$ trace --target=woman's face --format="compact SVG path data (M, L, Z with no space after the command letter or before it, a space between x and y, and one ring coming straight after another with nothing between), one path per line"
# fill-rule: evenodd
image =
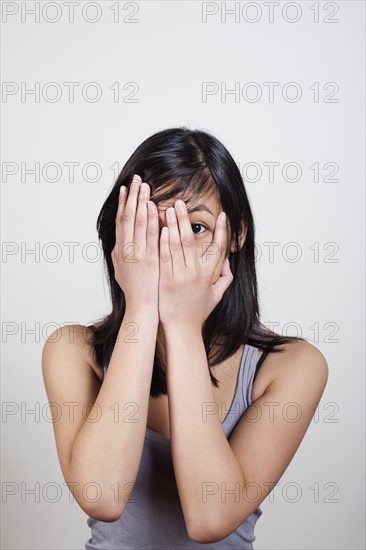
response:
M192 230L195 237L198 257L202 256L213 239L216 221L218 216L222 209L219 202L215 194L212 190L211 192L193 199L187 198L180 194L171 199L160 203L158 199L158 195L152 197L152 199L157 205L159 216L159 234L163 226L168 225L165 212L168 207L173 207L176 200L180 199L184 201L186 206ZM219 263L214 273L213 283L219 278L221 270L221 263ZM225 245L226 252L228 249L228 234Z

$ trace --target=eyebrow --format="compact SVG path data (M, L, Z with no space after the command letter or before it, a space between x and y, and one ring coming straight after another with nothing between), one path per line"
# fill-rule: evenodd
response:
M187 212L190 213L192 213L198 211L205 211L209 213L213 216L214 216L212 212L203 204L200 204L195 207L189 208L187 208Z
M191 208L187 208L187 211L189 214L197 211L205 211L214 216L214 215L208 208L208 207L203 204L200 204L196 206ZM167 209L165 208L166 209L161 209L164 211Z

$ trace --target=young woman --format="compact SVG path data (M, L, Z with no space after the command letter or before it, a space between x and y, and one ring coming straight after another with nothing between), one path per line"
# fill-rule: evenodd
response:
M185 549L195 548L252 549L255 524L262 512L259 507L286 470L306 432L326 384L328 373L326 359L316 347L301 338L285 337L270 331L260 322L255 265L255 246L253 217L241 175L230 153L215 137L206 132L175 127L155 134L143 142L125 164L99 215L97 225L107 267L113 311L95 325L84 327L70 325L52 334L44 346L42 360L44 380L49 401L57 403L54 431L62 473L73 495L87 515L91 533L85 549Z

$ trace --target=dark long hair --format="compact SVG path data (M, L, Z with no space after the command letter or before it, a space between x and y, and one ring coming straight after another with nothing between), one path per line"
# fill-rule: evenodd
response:
M208 132L180 127L157 132L140 144L124 165L98 216L97 223L98 236L102 246L112 304L112 312L102 319L98 327L90 325L95 360L100 367L109 363L125 311L125 296L115 278L111 253L115 245L115 223L120 186L124 185L128 188L135 173L151 186L151 200L157 192L159 202L170 199L183 192L195 196L214 190L223 210L227 215L229 235L236 251L229 253L230 266L234 279L215 308L204 323L202 331L209 367L219 364L234 354L242 344L248 344L263 350L270 349L275 352L284 351L277 346L304 338L283 336L267 329L260 321L255 260L255 228L251 209L241 174L233 158L221 142ZM158 346L156 346L150 396L156 396L167 393L165 372ZM246 234L244 245L240 248L239 240L244 227ZM210 371L211 380L217 388L218 382Z

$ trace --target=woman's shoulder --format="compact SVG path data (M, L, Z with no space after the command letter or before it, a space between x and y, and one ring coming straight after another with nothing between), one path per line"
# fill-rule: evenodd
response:
M88 364L93 370L99 381L102 382L104 374L103 369L96 363L92 337L93 332L90 326L78 324L71 324L60 327L50 334L45 342L43 354L49 353L50 351L55 350L56 352L56 346L61 352L69 353L69 350L72 350L72 355L76 354ZM99 327L101 323L94 323L93 327Z
M289 384L295 378L299 378L312 381L320 386L325 386L328 376L328 365L326 359L321 351L313 344L305 340L294 340L277 346L276 347L282 351L269 353L265 359L259 371L253 386L252 397L253 401L263 395L270 385L279 383L284 385Z
M308 369L312 367L316 369L323 369L327 364L325 357L321 351L313 344L306 340L299 340L297 339L280 346L283 350L278 356L283 355L284 362L283 360L284 369L289 369L297 367L301 369ZM277 354L271 354L274 356Z

